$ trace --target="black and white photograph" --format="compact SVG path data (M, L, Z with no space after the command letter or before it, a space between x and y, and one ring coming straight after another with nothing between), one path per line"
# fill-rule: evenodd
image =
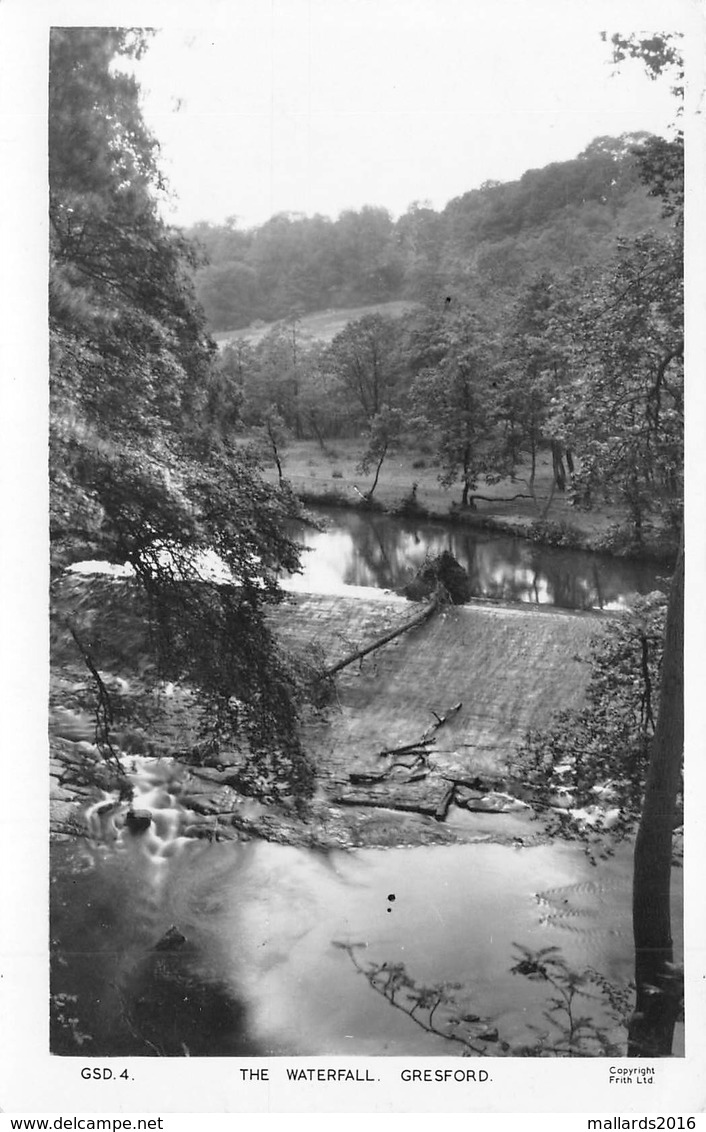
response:
M536 4L463 0L239 0L195 6L89 4L7 5L8 41L24 42L4 81L30 68L5 136L28 135L26 179L8 192L4 228L37 271L7 288L4 424L13 435L3 485L10 566L2 613L17 626L2 653L9 716L3 900L18 911L2 937L4 1016L19 1020L3 1044L3 1111L165 1113L287 1111L586 1112L619 1129L621 1114L702 1112L704 976L699 688L704 493L691 493L703 443L701 315L688 317L704 232L691 186L703 160L703 11L696 4Z

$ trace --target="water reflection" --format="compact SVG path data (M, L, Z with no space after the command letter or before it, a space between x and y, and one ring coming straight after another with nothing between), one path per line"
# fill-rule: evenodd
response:
M546 1004L544 987L509 974L515 941L534 948L556 944L573 967L592 965L614 981L627 982L632 968L630 917L631 854L627 846L596 870L578 847L563 844L519 850L492 844L332 853L327 859L303 849L254 841L248 844L188 845L166 863L167 874L156 888L151 881L149 857L93 847L82 851L66 844L55 846L53 933L63 941L55 962L54 989L76 994L79 1020L93 1040L83 1051L54 1043L55 1053L171 1055L214 1056L304 1055L447 1055L452 1052L442 1039L425 1033L368 988L335 941L365 944L362 960L403 964L418 982L459 981L477 1013L492 1017L508 1041L526 1040L527 1021L538 1018ZM159 950L158 943L172 923L186 939L178 950ZM675 884L675 924L680 924L680 897Z
M666 588L663 575L651 565L595 554L544 547L516 538L495 535L437 523L419 523L391 516L320 510L315 513L327 524L323 532L307 527L296 530L297 537L309 550L303 556L303 573L288 580L287 587L303 592L336 593L344 586L398 589L412 578L426 557L449 550L470 574L473 595L506 601L546 604L578 610L626 608L631 595Z

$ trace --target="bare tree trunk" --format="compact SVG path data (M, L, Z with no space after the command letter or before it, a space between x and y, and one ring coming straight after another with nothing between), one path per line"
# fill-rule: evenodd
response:
M684 732L683 673L684 551L682 546L672 582L668 607L660 689L659 711L646 783L644 803L635 847L633 889L633 928L635 948L636 1007L629 1026L628 1056L639 1057L667 1056L671 1054L674 1028L680 1009L679 987L674 971L670 908L670 886L672 863L672 840L677 798L680 787Z
M321 676L330 677L348 666L356 660L361 659L373 651L413 628L422 624L432 616L439 607L439 598L437 594L432 600L420 613L402 625L384 634L368 644L347 655L340 661L325 670Z
M368 502L372 501L378 482L382 466L387 453L387 444L386 444L378 461L373 483L369 491L365 493L366 498Z
M554 480L556 486L560 492L564 492L566 485L566 473L563 460L563 447L560 441L552 438L551 446Z

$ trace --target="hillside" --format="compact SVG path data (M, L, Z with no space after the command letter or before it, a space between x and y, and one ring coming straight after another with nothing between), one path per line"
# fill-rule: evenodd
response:
M384 303L372 304L364 306L324 310L302 315L297 321L298 333L303 339L328 344L340 333L349 322L355 321L367 315L376 314L390 318L398 318L414 309L417 304L408 300L398 300ZM259 320L249 326L240 329L216 331L213 336L222 347L232 341L243 341L255 346L281 326L283 320L268 322Z
M513 294L533 274L547 269L559 274L606 260L617 239L664 227L659 205L641 183L635 150L646 138L643 134L596 139L576 159L525 172L519 180L506 183L488 182L450 201L440 212L415 202L396 222L385 208L370 206L344 212L336 219L282 212L255 229L239 230L232 220L222 225L199 223L186 232L202 246L206 262L195 273L196 290L212 331L232 331L312 313L380 308L380 304L408 302L451 293L463 302L477 300L495 292ZM324 318L314 325L313 336L328 342L333 336Z

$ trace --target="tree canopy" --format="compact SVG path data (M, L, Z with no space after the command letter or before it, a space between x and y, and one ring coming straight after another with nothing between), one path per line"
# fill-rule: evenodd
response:
M366 205L358 211L347 210L334 220L319 215L279 214L258 227L239 230L231 219L223 224L199 223L188 230L204 251L205 260L195 272L196 290L214 330L237 329L259 319L270 321L318 310L406 299L425 301L452 293L463 302L481 301L490 283L512 293L538 270L559 272L604 261L616 235L631 236L660 224L659 207L649 196L653 186L642 183L642 163L649 152L656 161L661 141L641 132L613 138L597 138L573 159L526 172L517 181L485 184L454 198L439 212L417 201L395 222L385 209Z
M268 605L281 599L278 574L298 567L298 548L283 532L285 519L297 510L290 492L265 485L255 455L234 449L232 438L213 427L212 403L220 380L213 367L214 349L190 280L196 256L187 239L161 221L156 200L165 187L157 165L158 145L145 127L140 110L139 88L126 63L145 49L148 35L137 29L65 28L52 31L50 67L50 128L51 538L58 631L69 635L97 678L101 626L67 598L61 582L67 567L80 560L97 559L128 566L134 578L135 600L147 624L142 670L154 680L181 680L197 692L205 738L241 742L249 750L249 783L253 789L307 794L312 772L300 748L295 729L301 680L294 665L277 649L265 616ZM208 567L214 553L223 572L219 579Z

